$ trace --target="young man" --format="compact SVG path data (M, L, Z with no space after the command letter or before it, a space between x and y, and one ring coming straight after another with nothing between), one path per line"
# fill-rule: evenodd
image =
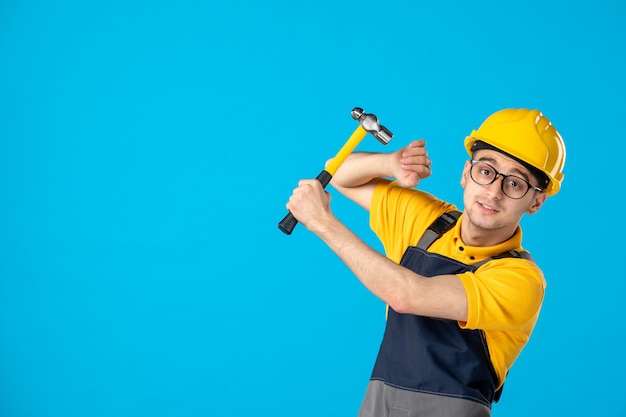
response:
M535 214L549 197L559 192L566 151L561 136L541 112L527 109L505 109L491 115L465 139L465 146L472 159L465 163L461 177L464 209L462 213L453 205L413 188L431 173L425 142L418 140L393 153L356 153L351 155L336 173L331 183L337 190L370 212L370 225L384 246L386 257L373 250L342 224L330 210L330 197L316 180L301 180L286 207L308 229L322 239L346 264L369 290L388 305L386 330L359 416L490 416L492 403L498 399L508 371L531 335L543 301L545 282L542 272L521 245L520 221L524 213Z

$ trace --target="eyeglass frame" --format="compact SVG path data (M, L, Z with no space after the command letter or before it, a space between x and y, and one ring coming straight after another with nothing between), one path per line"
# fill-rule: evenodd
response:
M509 198L516 200L524 198L528 193L532 189L539 192L544 190L532 184L527 180L516 175L506 174L499 172L490 164L484 161L471 159L471 165L469 171L470 178L477 184L481 186L488 186L492 184L497 180L499 176L502 176L501 187L502 193ZM512 177L523 181L529 186L522 196L518 197L512 197L505 192L505 181L508 177ZM472 174L472 170L476 163L481 162L486 165L492 169L495 174L490 182L486 184L482 184L475 180Z

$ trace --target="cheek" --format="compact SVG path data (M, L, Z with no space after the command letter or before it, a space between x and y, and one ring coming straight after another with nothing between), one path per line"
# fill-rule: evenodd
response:
M464 170L461 177L460 183L463 189L464 188L465 188L467 181L467 172L468 171Z

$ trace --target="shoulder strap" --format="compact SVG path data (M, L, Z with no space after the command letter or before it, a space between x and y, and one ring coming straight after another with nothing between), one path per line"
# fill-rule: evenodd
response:
M462 213L459 211L453 211L451 212L444 213L433 222L428 228L416 246L425 251L431 244L454 226ZM511 250L488 258L471 265L477 268L494 259L515 258L525 259L534 262L534 260L529 252L525 251L517 252L519 251Z
M502 253L485 259L471 265L477 268L490 261L495 259L512 258L516 258L525 259L529 261L534 263L534 259L528 251L523 251L519 252L514 250L510 250Z
M433 222L428 228L416 246L421 249L425 250L436 240L443 234L452 228L457 221L461 214L460 210L444 213Z

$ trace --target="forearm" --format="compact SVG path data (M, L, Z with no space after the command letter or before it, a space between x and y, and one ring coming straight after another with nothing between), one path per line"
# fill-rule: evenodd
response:
M351 199L368 211L375 186L381 178L395 178L402 187L416 187L420 180L430 175L430 168L431 162L427 155L424 140L417 140L412 142L407 146L391 153L355 153L349 156L339 168L331 181L332 185L345 196Z
M361 186L370 182L375 179L392 176L393 174L390 165L391 154L358 152L350 155L338 169L331 181L332 185L336 188L352 188Z
M339 168L333 177L331 183L336 190L362 207L366 210L369 210L372 196L376 185L381 178L392 176L389 167L389 161L393 156L392 154L372 153L354 153L349 156Z
M348 267L368 290L399 313L406 313L462 321L467 320L467 303L464 287L456 275L449 275L427 278L395 263L370 247L360 239L338 220L331 215L322 222L318 223L312 231L327 244Z

